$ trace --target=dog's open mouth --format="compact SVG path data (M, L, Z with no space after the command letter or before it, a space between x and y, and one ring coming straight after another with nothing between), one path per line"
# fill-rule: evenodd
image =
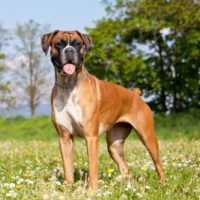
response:
M76 66L71 62L69 62L65 64L62 69L63 69L63 70L66 74L71 75L75 72L76 68Z
M57 67L58 71L64 74L71 75L76 71L76 67L72 62L70 59L66 64L62 65L64 66L60 68L61 67Z

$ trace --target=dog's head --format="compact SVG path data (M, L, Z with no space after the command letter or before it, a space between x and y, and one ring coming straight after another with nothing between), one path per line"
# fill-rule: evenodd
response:
M61 74L66 75L71 75L80 70L82 66L84 58L84 45L88 53L89 52L92 46L92 42L90 37L86 34L82 34L78 31L60 31L56 30L51 33L44 34L41 38L41 45L44 52L47 56L49 46L51 46L51 60L54 66Z

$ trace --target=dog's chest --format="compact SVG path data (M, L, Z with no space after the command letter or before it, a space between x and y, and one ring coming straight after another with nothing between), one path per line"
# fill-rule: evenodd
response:
M76 89L76 88L72 91L58 91L58 93L54 99L53 101L54 105L54 109L55 119L56 123L57 123L63 126L67 129L68 129L71 135L81 137L81 132L82 116L82 112L81 108L78 104L78 93Z

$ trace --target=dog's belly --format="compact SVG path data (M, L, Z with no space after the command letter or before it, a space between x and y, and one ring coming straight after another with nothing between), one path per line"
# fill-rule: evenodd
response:
M81 107L77 104L76 91L74 91L69 94L65 93L63 93L61 94L56 96L54 100L54 107L55 119L56 123L57 123L63 126L69 131L72 136L81 137L83 137L81 133L81 132L82 112Z

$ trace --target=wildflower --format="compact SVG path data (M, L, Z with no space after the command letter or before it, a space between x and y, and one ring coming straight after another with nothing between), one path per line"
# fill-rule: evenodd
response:
M126 194L122 194L120 198L120 200L123 200L128 199L127 195Z
M110 174L115 170L109 168L108 170L107 168L107 173Z
M61 185L60 181L56 181L56 185L60 186Z
M182 154L180 154L178 158L179 160L183 159L184 155Z
M17 181L17 184L22 184L20 183L24 182L24 180L25 179L21 178Z
M27 178L29 177L29 174L24 174L24 177Z
M29 179L28 179L24 181L28 184L34 185L33 184L34 182Z
M58 157L54 157L53 159L54 161L58 161Z
M10 183L10 189L14 189L15 188L15 184L14 183Z
M192 139L194 142L196 138L194 137Z
M128 183L127 188L130 189L131 189L131 185L132 184Z
M7 187L10 185L8 183L4 183L4 186Z
M19 189L23 188L23 185L17 185L16 187Z
M111 169L107 169L108 177L111 177L111 173L115 170Z
M146 185L145 187L146 189L150 189L151 187Z
M138 193L135 194L140 198L142 198L142 194Z
M172 162L173 165L176 165L176 162Z
M8 154L11 155L12 151L11 149L9 152L8 150Z
M198 162L200 163L200 158L198 158Z
M8 194L7 192L6 195L7 197L11 197L16 198L17 195L18 194L13 191L15 190L10 190Z
M61 195L59 196L59 200L64 200L65 198L65 196Z
M48 194L44 194L43 197L43 199L49 199L49 195Z
M141 170L142 169L144 171L148 170L147 169L147 167L146 166L142 166Z

